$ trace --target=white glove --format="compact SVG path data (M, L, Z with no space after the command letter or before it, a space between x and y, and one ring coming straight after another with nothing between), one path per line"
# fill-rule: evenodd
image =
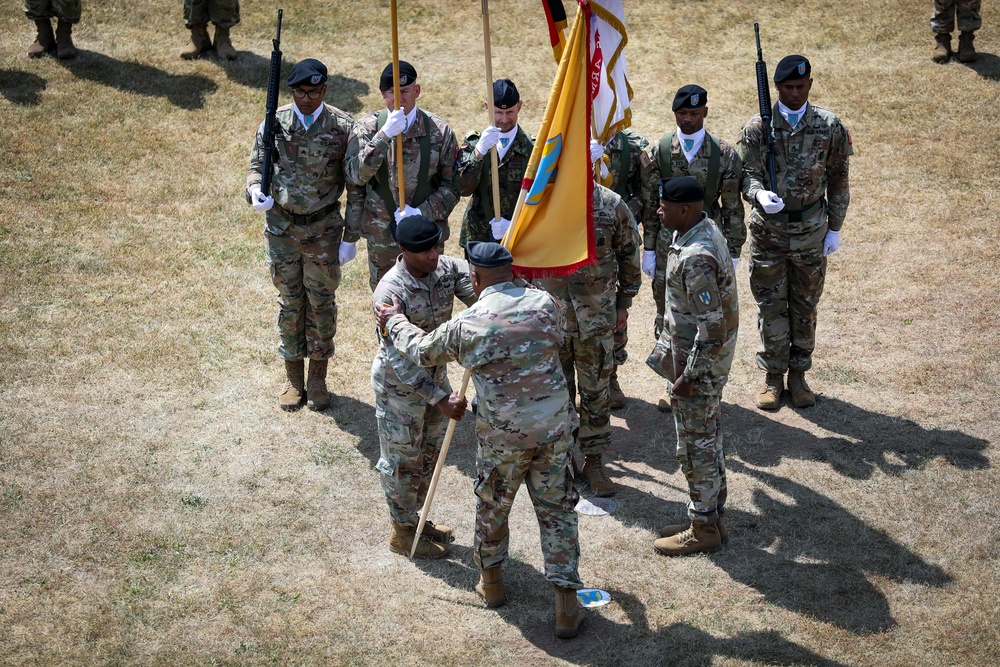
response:
M605 152L604 147L596 140L592 139L590 142L590 157L591 163L595 163L602 158Z
M501 217L499 221L494 217L490 222L493 237L498 241L503 238L511 224L511 221L505 218Z
M477 143L476 150L480 157L485 156L499 141L501 132L496 126L489 126L483 130Z
M274 204L274 199L270 196L264 196L258 184L251 188L251 199L252 207L257 211L264 212L270 210Z
M656 254L655 250L644 250L642 259L641 268L642 272L646 274L649 278L653 278L656 266Z
M734 273L737 269L738 263L739 262L739 258L732 258L732 262Z
M766 214L772 214L780 212L784 207L784 202L773 192L761 189L756 192L756 199Z
M403 209L397 209L394 213L395 220L398 224L403 218L421 214L420 210L409 205L405 205Z
M348 263L354 259L357 251L355 242L342 242L340 244L338 253L339 263L342 266Z
M840 245L840 232L838 231L828 230L824 238L823 247L823 257L827 256L838 250Z
M388 114L386 121L380 130L388 140L402 133L406 126L406 113L401 109L396 109Z

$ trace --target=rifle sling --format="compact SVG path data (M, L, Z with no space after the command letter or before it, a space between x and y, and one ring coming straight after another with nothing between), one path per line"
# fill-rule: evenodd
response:
M620 166L614 190L623 200L628 201L632 196L631 180L629 177L629 173L631 165L630 143L625 135L621 134L621 139L622 145L620 159Z

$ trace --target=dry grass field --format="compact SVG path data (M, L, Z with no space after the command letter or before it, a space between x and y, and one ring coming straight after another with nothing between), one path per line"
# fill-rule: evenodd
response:
M986 2L977 64L931 63L930 0L765 1L627 0L636 130L651 139L674 127L668 105L677 86L698 81L710 91L709 129L729 139L756 109L752 22L761 22L767 64L799 51L814 63L813 101L837 112L853 133L852 203L822 304L813 386L822 396L816 408L763 414L753 408L755 314L741 263L742 332L724 410L730 472L730 544L715 555L662 559L650 547L658 525L683 516L685 483L673 455L673 421L654 409L662 385L642 362L652 345L653 300L645 287L632 312L631 361L621 370L630 405L614 416L611 466L620 508L608 517L581 516L582 576L588 585L609 590L616 601L592 614L580 638L559 642L552 635L553 598L542 577L537 527L526 495L514 507L507 608L487 611L475 595L472 554L474 450L470 418L461 422L432 516L458 531L452 559L417 563L387 551L388 519L374 464L379 454L368 375L375 347L364 253L345 269L332 387L338 397L326 413L282 413L275 404L283 370L276 353L275 296L264 262L261 217L245 204L243 186L250 142L262 113L276 2L244 1L243 23L233 31L237 62L179 60L186 38L180 1L87 0L76 38L81 56L70 62L25 57L34 33L14 2L0 20L0 376L0 663L15 665L288 665L1000 665L1000 496L998 403L1000 258L1000 12ZM484 126L482 30L477 0L401 0L401 53L420 71L421 105L441 115L461 134ZM333 76L328 101L356 115L378 107L377 77L389 57L388 2L283 0L285 65L311 55L325 60ZM535 132L555 69L537 0L493 0L494 73L517 81L525 101L521 125ZM450 218L457 230L465 201Z

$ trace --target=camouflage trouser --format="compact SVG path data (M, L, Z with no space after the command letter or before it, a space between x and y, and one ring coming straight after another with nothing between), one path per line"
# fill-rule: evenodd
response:
M677 458L688 483L690 495L689 516L693 523L711 523L723 514L727 491L723 444L720 414L720 396L712 395L687 398L673 398L672 407L677 433Z
M626 347L628 342L628 327L626 322L626 326L620 331L614 332L613 337L614 343L613 348L614 362L616 367L627 362L628 354Z
M523 480L533 504L539 526L545 578L560 586L576 589L583 588L578 572L579 550L577 515L574 509L579 497L572 484L569 453L573 443L569 437L553 443L547 443L531 449L506 450L494 448L491 443L480 440L477 456L478 477L474 487L477 498L476 525L474 540L474 561L482 569L502 564L506 560L509 543L508 517L517 492Z
M955 19L957 14L957 26L960 32L969 32L978 30L981 26L980 8L981 0L934 0L932 17L930 21L931 30L935 33L951 33L955 26Z
M24 0L24 11L28 19L33 21L49 19L55 17L71 23L76 23L80 21L82 9L82 0Z
M284 360L295 361L307 358L319 360L328 359L333 356L337 319L336 291L340 283L339 246L343 232L342 223L330 224L332 218L309 225L291 225L281 234L273 234L265 228L265 242L272 281L279 293L277 321L280 339L279 354Z
M398 245L394 243L387 245L370 239L366 239L368 258L368 263L370 274L370 287L373 293L381 279L395 264L400 253L400 249Z
M609 381L614 368L614 346L612 333L581 340L567 335L560 350L560 361L567 379L569 395L574 402L579 387L580 401L580 423L577 440L584 455L602 454L610 443L610 404Z
M225 28L233 27L240 22L240 13L239 0L184 0L184 15L185 25L189 27L195 25L204 24L210 21L217 26Z
M749 268L749 284L758 308L758 327L762 344L756 358L758 367L767 372L782 373L788 370L807 371L811 366L811 358L814 350L818 303L823 292L827 262L822 255L822 243L827 229L825 225L805 234L792 236L779 234L751 221L751 250Z
M416 527L432 474L438 458L449 419L440 411L415 394L408 397L392 396L380 393L376 395L376 419L380 445L380 458L375 468L381 473L381 482L392 522L398 525Z

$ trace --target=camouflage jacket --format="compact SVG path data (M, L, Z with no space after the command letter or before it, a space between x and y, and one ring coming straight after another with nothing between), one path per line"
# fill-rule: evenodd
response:
M323 109L309 128L303 128L290 104L277 108L276 117L280 131L275 131L276 150L272 152L272 170L271 191L275 204L265 217L267 228L273 233L281 233L292 224L292 219L282 214L309 215L330 206L335 207L329 215L342 225L346 224L343 241L356 242L359 236L364 194L361 189L346 181L344 159L353 121L350 115L328 104L324 104ZM250 187L261 184L264 144L264 122L257 131L250 154L250 166L246 181L246 198L250 204ZM340 214L339 201L346 187L347 193L346 220Z
M707 215L717 222L727 241L731 257L738 258L747 236L743 203L740 196L740 185L743 163L736 150L726 141L719 139L721 155L719 166L719 180L716 186L717 197L710 207L706 208ZM672 232L662 227L657 212L659 205L659 180L665 176L661 175L659 141L648 147L643 158L643 174L642 179L643 197L646 203L645 216L642 221L645 249L656 250L661 257L672 241ZM694 176L704 188L708 176L710 153L710 144L708 136L689 164L681 149L680 140L676 130L671 143L671 153L669 157L671 176Z
M489 154L482 159L474 152L481 133L475 132L470 134L459 148L456 164L456 180L460 196L472 196L465 212L460 237L460 245L464 248L468 241L495 241L489 222L494 218L491 165ZM499 164L500 207L502 217L511 219L521 191L522 181L534 144L534 138L519 127L514 140Z
M428 334L401 315L392 316L386 326L387 334L401 353L426 367L455 361L471 371L479 401L476 425L478 440L499 449L528 449L569 437L578 425L576 413L569 401L566 379L559 360L559 352L563 339L559 310L552 297L541 290L506 282L485 288L475 304Z
M719 395L726 383L735 352L739 320L737 285L725 238L714 222L703 213L700 221L682 236L673 240L667 256L666 291L666 322L653 353L647 363L661 375L673 382L680 372L688 382L694 382L695 395Z
M376 130L379 112L373 112L356 121L347 149L346 169L348 179L354 184L365 187L364 212L361 227L362 236L385 246L395 245L389 226L395 211L388 211L378 190L376 176L383 163L387 162L390 191L398 209L398 188L395 141L386 141L382 133ZM418 108L416 121L401 135L403 139L405 190L407 201L412 206L412 199L416 190L420 164L419 138L426 135L424 116L430 121L430 158L427 174L432 186L429 196L418 207L422 214L436 221L447 230L448 217L460 199L454 181L454 175L457 141L451 128L440 118Z
M609 171L612 178L612 182L609 188L621 196L632 213L637 222L643 220L644 201L642 191L641 155L648 146L648 142L632 130L624 130L614 136L609 142L605 149L605 155L610 161ZM622 164L623 152L623 147L626 140L629 146L627 166Z
M774 104L772 124L777 151L775 162L778 183L771 187L766 159L767 143L759 113L749 120L739 135L736 148L743 160L743 196L752 207L752 219L768 227L788 233L806 233L827 222L830 230L841 230L850 200L849 181L849 156L854 153L850 134L833 113L809 102L805 113L793 130ZM772 190L785 201L785 208L776 217L768 216L756 205L755 196L759 189ZM825 197L827 203L826 216L813 216L802 222L783 222L789 212L807 209Z
M463 260L441 255L436 270L424 279L415 278L405 267L401 255L396 264L380 281L373 295L373 303L391 303L391 294L396 296L409 322L428 333L451 318L456 297L468 305L475 303L476 297L471 284L468 263ZM389 339L379 336L380 344L371 368L371 384L376 393L406 397L417 394L432 406L450 394L445 365L425 369L399 353Z
M535 284L556 297L561 306L566 335L583 340L612 333L616 320L616 307L628 308L641 285L641 239L633 215L619 196L607 188L595 183L593 194L593 213L597 263L585 265L568 275L534 280Z

